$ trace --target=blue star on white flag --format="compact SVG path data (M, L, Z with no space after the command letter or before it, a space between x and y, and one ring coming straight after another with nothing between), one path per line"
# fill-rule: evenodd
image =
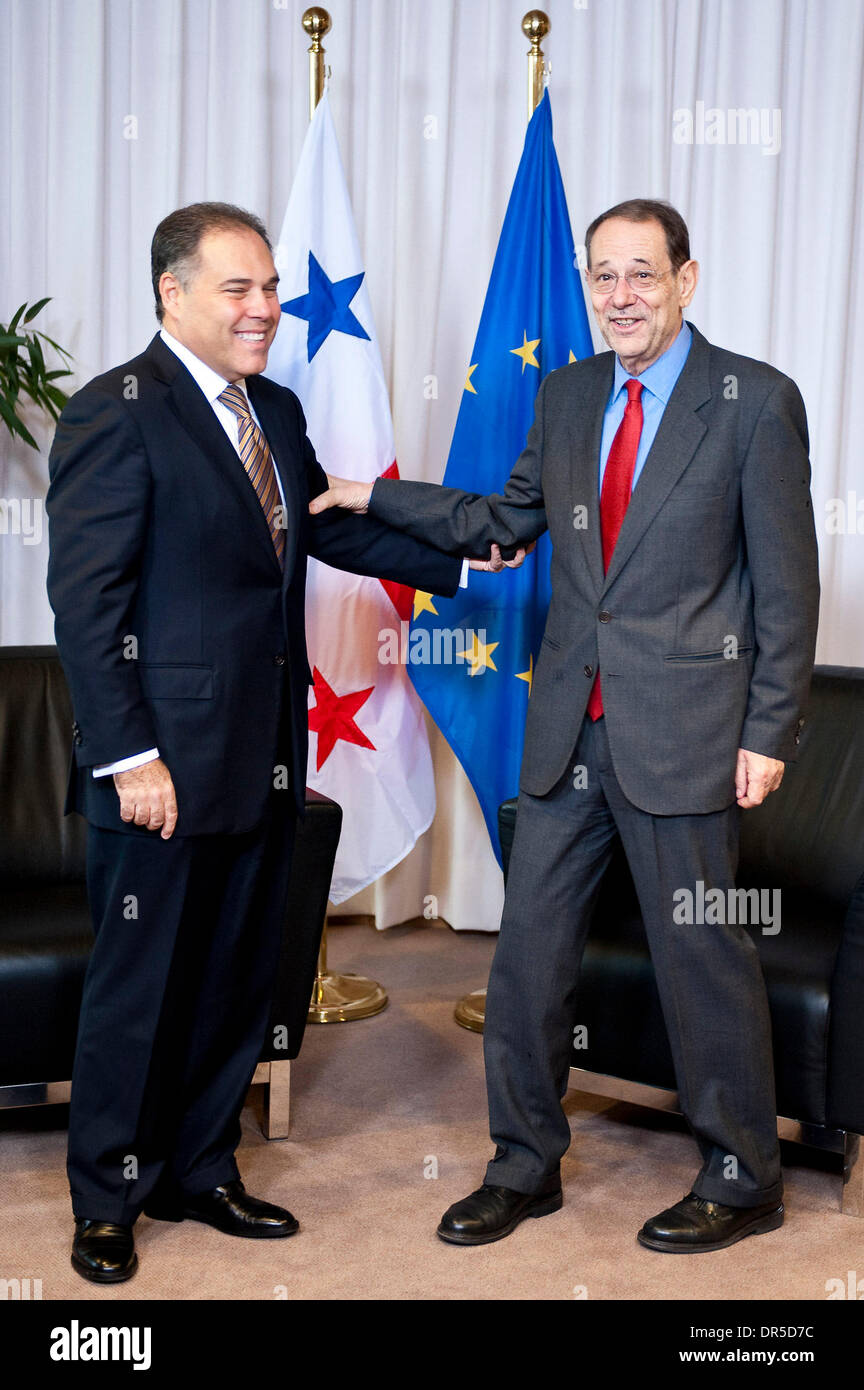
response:
M351 310L350 305L364 279L365 271L332 283L312 251L309 251L309 285L307 293L281 304L282 311L308 321L307 356L310 363L331 332L337 331L368 340L370 336Z

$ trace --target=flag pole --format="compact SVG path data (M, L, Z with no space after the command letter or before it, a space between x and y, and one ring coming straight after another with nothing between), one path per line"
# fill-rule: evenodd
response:
M543 97L548 71L544 54L540 45L550 30L552 24L544 11L532 10L525 14L521 22L521 30L532 43L528 53L528 102L527 107L529 124L537 106ZM459 1025L471 1031L482 1032L485 1024L485 1012L487 991L485 987L462 997L455 1006L454 1018Z
M315 110L323 92L325 80L324 50L321 41L331 28L331 18L327 10L317 6L313 6L306 10L302 17L302 25L306 33L312 40L308 53L309 61L310 120L314 116Z
M524 15L521 24L522 31L531 42L531 47L528 53L528 121L530 121L537 106L543 97L548 70L543 52L540 46L552 26L547 14L539 10L531 10Z
M307 1017L307 1022L326 1023L350 1021L371 1016L381 1011L388 1003L388 993L376 982L363 976L332 974L327 970L327 923L325 919L318 959L317 971ZM321 41L331 28L331 17L325 8L314 6L307 9L302 16L302 26L312 41L308 51L309 73L310 121L324 92L325 80L329 73L324 63L325 50Z

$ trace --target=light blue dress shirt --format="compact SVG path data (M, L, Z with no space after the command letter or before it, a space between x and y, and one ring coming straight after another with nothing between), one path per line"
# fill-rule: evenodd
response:
M634 489L657 433L665 408L686 361L692 341L690 326L684 322L676 338L663 354L637 377L628 373L616 356L613 386L605 411L601 440L599 468L599 487L602 491L603 477L612 443L623 418L627 402L626 384L628 380L638 380L643 386L641 397L643 421L633 478Z

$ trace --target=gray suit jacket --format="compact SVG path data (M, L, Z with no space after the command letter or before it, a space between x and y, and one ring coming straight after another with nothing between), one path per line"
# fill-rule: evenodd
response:
M608 738L616 774L627 797L641 809L659 815L708 813L733 803L737 748L794 761L815 652L819 587L805 409L795 382L768 365L712 346L692 325L693 344L633 493L607 575L603 575L598 488L600 433L613 378L614 353L604 353L551 372L540 386L528 441L501 494L485 497L437 485L378 479L369 502L372 515L453 554L488 555L491 542L512 548L536 538L548 527L552 541L552 598L529 703L520 787L532 795L545 795L568 768L596 670L600 670Z

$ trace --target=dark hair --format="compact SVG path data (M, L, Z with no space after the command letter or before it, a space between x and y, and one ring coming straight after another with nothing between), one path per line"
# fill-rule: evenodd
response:
M255 214L232 204L220 202L199 202L178 209L166 216L156 228L151 245L151 276L154 294L157 319L162 322L164 314L159 287L160 277L167 271L173 273L185 289L200 267L199 248L202 237L209 231L243 227L250 229L261 237L268 249L273 250L264 224Z
M686 224L678 211L670 203L660 200L638 198L624 201L598 216L589 226L585 235L586 256L589 267L591 238L603 222L613 218L620 218L633 222L657 221L663 227L672 268L677 271L690 257L689 233Z

